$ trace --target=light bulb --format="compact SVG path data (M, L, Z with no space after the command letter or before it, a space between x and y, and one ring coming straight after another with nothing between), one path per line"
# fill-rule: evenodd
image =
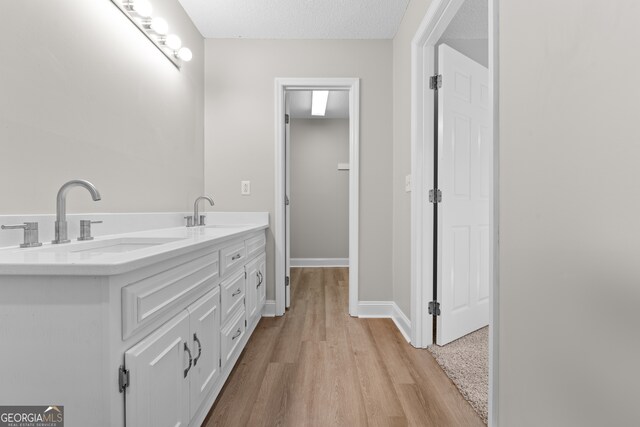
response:
M189 48L185 47L181 47L178 51L176 55L178 58L186 62L192 61L191 60L193 56L192 52Z
M165 43L166 46L175 51L176 50L180 49L181 45L181 40L177 35L173 34L169 34L166 38Z
M146 18L151 16L152 11L152 7L151 3L147 0L135 0L133 3L133 10L140 16Z
M154 17L151 22L150 28L156 33L160 35L166 35L168 31L168 24L166 20L160 17Z

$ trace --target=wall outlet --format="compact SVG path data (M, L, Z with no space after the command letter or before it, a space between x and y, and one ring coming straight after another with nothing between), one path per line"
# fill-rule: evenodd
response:
M251 186L250 181L241 181L241 195L250 195L251 193Z
M411 175L406 175L405 178L405 191L407 192L411 192L411 186L412 188L411 181Z

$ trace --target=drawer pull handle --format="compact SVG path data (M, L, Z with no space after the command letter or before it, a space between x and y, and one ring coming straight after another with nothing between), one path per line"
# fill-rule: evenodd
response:
M241 254L239 253L235 255L230 259L233 261L235 261L241 258Z
M259 288L261 285L263 280L262 277L261 273L258 271L256 274L258 281L256 288Z
M198 355L194 358L193 363L194 368L197 364L197 362L201 356L202 348L200 340L198 338L196 333L194 333L193 337L194 341L198 344Z
M241 334L241 330L240 327L232 337L232 340L234 340L240 336Z
M193 360L191 352L186 342L184 344L184 352L185 350L188 354L189 358L189 365L184 371L184 378L186 378L190 369L191 369Z
M234 297L240 294L241 293L241 289L237 289L232 295L232 297Z

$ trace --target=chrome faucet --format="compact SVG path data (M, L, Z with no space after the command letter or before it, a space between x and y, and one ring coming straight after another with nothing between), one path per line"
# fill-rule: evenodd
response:
M188 221L187 227L196 226L205 226L206 215L199 215L198 202L201 200L207 200L211 206L214 206L214 202L212 198L207 196L200 196L195 200L194 205L194 213L192 222Z
M71 180L63 185L58 192L57 196L55 230L55 240L52 241L52 244L58 244L71 242L69 241L67 232L66 209L66 194L71 188L79 186L87 189L90 193L94 201L102 200L100 194L94 185L85 180Z

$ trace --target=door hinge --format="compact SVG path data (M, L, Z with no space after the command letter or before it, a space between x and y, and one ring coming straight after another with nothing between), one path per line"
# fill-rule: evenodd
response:
M288 196L285 195L285 206L288 206L290 203Z
M244 274L245 281L247 278L247 272L245 269Z
M435 90L442 87L442 75L436 75L434 76L430 76L429 79L429 88Z
M125 369L125 368L122 364L119 368L118 376L119 390L120 393L123 393L127 387L129 387L130 383L130 379L129 370Z
M442 194L441 190L437 189L438 190L429 190L429 202L432 203L436 204L442 202Z
M290 284L290 280L289 276L286 276L285 279L285 286L289 286Z
M247 326L247 321L245 318L245 329Z
M289 124L290 122L290 118L289 114L285 114L285 124Z
M221 367L221 358L219 358L219 367Z
M440 307L440 303L436 301L430 301L428 304L428 313L432 315L438 316L441 314Z

